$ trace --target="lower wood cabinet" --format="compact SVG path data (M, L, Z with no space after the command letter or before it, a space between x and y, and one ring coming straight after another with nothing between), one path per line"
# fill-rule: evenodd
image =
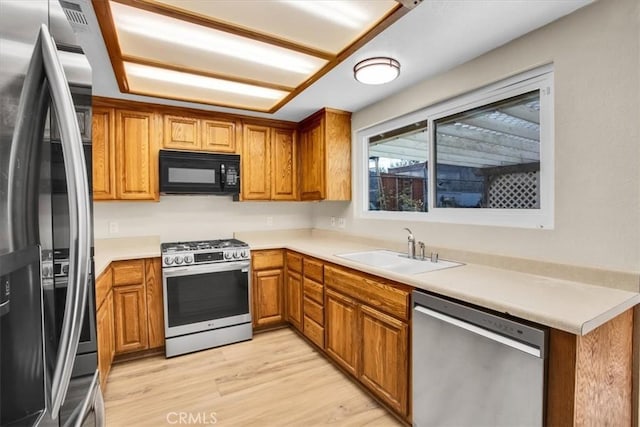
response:
M358 325L358 305L356 301L350 298L328 289L325 291L325 307L326 320L325 324L326 340L326 352L340 365L354 376L358 375L360 349L359 342L360 331Z
M302 278L299 272L287 271L285 287L286 301L285 303L286 307L286 316L289 323L301 332L303 328L303 317L302 294Z
M101 349L107 349L110 342L113 354L117 355L157 348L164 346L164 320L161 266L160 258L152 258L113 262L97 281L96 286L96 295L108 294L103 302L98 301L97 324L99 351L99 356L106 368L107 355ZM109 281L107 294L107 285L105 281ZM112 354L109 363L114 359Z
M98 364L98 369L100 374L101 386L102 390L105 390L108 377L115 353L114 319L113 306L112 277L112 272L109 267L96 281L96 304L98 307L96 315L97 342Z
M361 345L361 368L359 377L362 382L400 414L406 414L408 406L408 394L409 328L407 324L365 305L361 305L359 324L362 336Z
M253 326L257 328L273 326L285 323L284 294L284 254L282 250L264 250L262 251L252 251L252 265L253 269L252 280L252 312Z
M325 307L326 353L402 417L409 417L409 363L410 357L408 313L409 301L409 291L394 287L387 281L346 269L325 266Z
M146 306L146 295L144 283L135 285L118 286L113 288L114 304L115 328L115 350L117 354L148 349L147 311Z

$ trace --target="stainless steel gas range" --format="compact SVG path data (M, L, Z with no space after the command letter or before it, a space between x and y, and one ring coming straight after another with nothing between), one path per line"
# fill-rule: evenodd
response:
M252 339L252 326L250 292L250 250L247 243L234 239L208 241L167 243L161 244L164 299L165 343L166 356L169 357L241 341Z

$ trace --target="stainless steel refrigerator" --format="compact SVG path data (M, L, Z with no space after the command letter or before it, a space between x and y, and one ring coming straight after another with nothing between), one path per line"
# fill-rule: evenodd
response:
M98 376L92 265L92 208L89 179L91 175L91 70L77 43L70 24L82 25L82 3L77 1L37 0L0 0L0 426L75 426L104 424L104 411Z

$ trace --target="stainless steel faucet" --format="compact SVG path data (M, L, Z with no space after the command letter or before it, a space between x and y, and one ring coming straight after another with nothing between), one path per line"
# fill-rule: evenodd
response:
M424 261L425 259L425 246L424 242L420 241L419 240L418 245L420 249L420 259Z
M403 229L409 232L407 254L408 258L415 258L415 238L412 232L409 228L405 228Z

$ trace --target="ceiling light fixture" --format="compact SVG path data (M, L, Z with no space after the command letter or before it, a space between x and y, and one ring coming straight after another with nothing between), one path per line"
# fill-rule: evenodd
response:
M400 73L400 64L397 60L387 57L376 57L363 60L356 64L354 68L354 76L357 81L366 84L374 85L387 83L392 81L398 77Z

